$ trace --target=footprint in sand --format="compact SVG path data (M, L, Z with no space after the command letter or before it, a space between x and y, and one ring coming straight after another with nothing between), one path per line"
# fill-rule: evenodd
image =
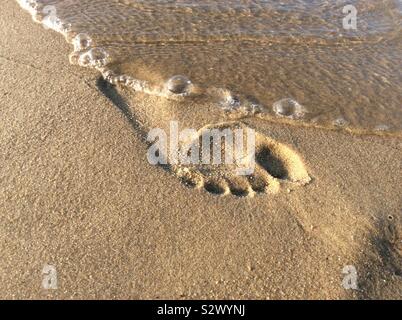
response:
M207 125L194 132L190 140L178 144L178 148L181 154L200 161L192 161L166 164L160 165L179 178L183 184L189 187L203 190L214 195L232 195L238 197L250 197L260 194L274 194L284 189L305 185L312 181L300 156L288 146L255 131L240 121L234 121ZM180 118L179 114L171 114L163 115L164 119L153 119L163 113L156 110L147 110L146 115L130 105L130 90L119 90L108 82L100 79L98 85L99 90L116 105L132 125L133 129L140 133L150 146L152 145L148 134L153 126L152 123L159 124L163 121L168 122L174 118ZM225 161L229 150L236 150L227 136L239 131L243 133L242 137L245 143L244 148L234 158L243 160L230 162ZM207 140L207 149L213 154L214 150L218 150L221 161L215 164L212 157L210 163L204 162L205 149L199 147L203 145L205 136L213 130L218 131L220 135L220 140ZM248 132L253 132L254 139L252 155L249 151L247 143ZM186 114L182 117L180 123L185 122ZM168 158L168 154L164 154L164 158ZM136 117L141 113L140 120ZM210 119L216 119L209 114ZM180 107L178 113L182 113ZM216 111L222 113L221 109ZM221 113L218 118L222 118ZM194 158L194 149L196 153Z
M257 194L272 193L278 193L284 185L304 185L311 181L309 176L302 160L297 153L287 146L259 133L255 133L255 157L248 158L248 150L244 149L244 160L240 163L234 163L210 164L178 165L172 166L172 170L187 186L198 188L202 188L211 194L220 195L232 195L240 197L253 196ZM219 124L206 126L198 131L198 135L193 142L198 146L202 144L203 137L212 130L218 130L221 134L222 138L219 142L218 150L221 151L221 157L224 158L227 150L227 144L230 140L229 150L233 150L232 148L231 139L226 139L232 132L241 129L244 134L249 128L241 122L230 122ZM211 142L210 148L216 147L216 140L215 143ZM189 150L189 145L186 143L185 150ZM202 152L200 151L199 157L202 158ZM190 142L190 150L192 145Z

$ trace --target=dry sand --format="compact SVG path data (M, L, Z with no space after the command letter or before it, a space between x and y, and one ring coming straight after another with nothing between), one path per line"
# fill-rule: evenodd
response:
M173 174L149 164L146 157L147 147L124 115L97 87L98 73L68 65L69 46L61 36L36 24L12 1L6 1L0 14L0 105L1 109L0 130L0 294L1 298L77 299L88 298L176 298L181 299L214 298L298 299L402 298L402 162L402 139L363 135L255 121L251 124L263 134L297 151L313 181L307 185L273 195L239 198L228 196L219 197L183 186ZM140 115L150 109L165 115L161 99L138 96L132 106ZM342 285L342 270L348 264L357 268L359 290L345 290ZM58 290L42 289L43 265L55 265L58 275Z

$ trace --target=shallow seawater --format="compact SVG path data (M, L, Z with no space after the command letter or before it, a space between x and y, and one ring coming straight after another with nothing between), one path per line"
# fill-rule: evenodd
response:
M263 0L17 0L22 6L47 27L62 33L73 46L70 62L86 67L98 68L109 82L125 84L136 90L158 95L168 99L189 99L193 96L201 95L226 111L244 111L248 114L273 119L285 119L297 123L379 132L402 133L402 0L285 0L281 1ZM345 11L346 4L356 7L356 29L345 29L344 20L351 11Z

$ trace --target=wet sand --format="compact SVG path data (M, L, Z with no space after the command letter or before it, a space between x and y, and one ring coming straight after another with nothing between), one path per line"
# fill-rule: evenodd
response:
M32 22L15 2L6 2L0 15L0 102L2 110L0 140L0 252L0 298L74 299L93 298L173 299L228 298L282 299L335 299L400 298L402 294L402 202L401 197L402 139L367 135L353 135L344 132L253 121L249 125L259 128L262 134L294 149L301 158L312 180L308 185L284 190L274 195L261 195L254 197L213 196L203 190L184 187L173 174L149 164L146 157L147 147L121 110L99 89L99 73L69 65L68 56L71 49L61 36ZM164 102L160 98L139 95L130 97L131 106L140 116L147 110L164 114ZM43 290L43 265L55 265L58 278L58 290ZM359 290L344 290L342 269L348 265L356 266ZM152 119L164 126L162 117Z

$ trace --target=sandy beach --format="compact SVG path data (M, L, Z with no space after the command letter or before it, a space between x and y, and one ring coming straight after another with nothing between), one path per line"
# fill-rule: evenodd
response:
M294 187L285 184L278 193L251 197L215 196L202 190L186 187L170 172L151 165L147 159L147 145L111 96L100 89L100 73L69 64L71 47L62 36L37 24L13 1L5 1L0 14L0 150L0 299L13 299L400 299L402 295L402 138L360 134L251 119L245 122L275 144L287 146L297 154L311 180L307 185ZM150 125L164 127L169 119L184 120L188 126L204 121L195 102L185 106L178 104L167 111L162 98L132 93L130 109L142 123L153 119ZM57 290L45 290L42 286L44 265L54 266L57 271ZM347 265L356 268L358 289L346 289L343 285Z

